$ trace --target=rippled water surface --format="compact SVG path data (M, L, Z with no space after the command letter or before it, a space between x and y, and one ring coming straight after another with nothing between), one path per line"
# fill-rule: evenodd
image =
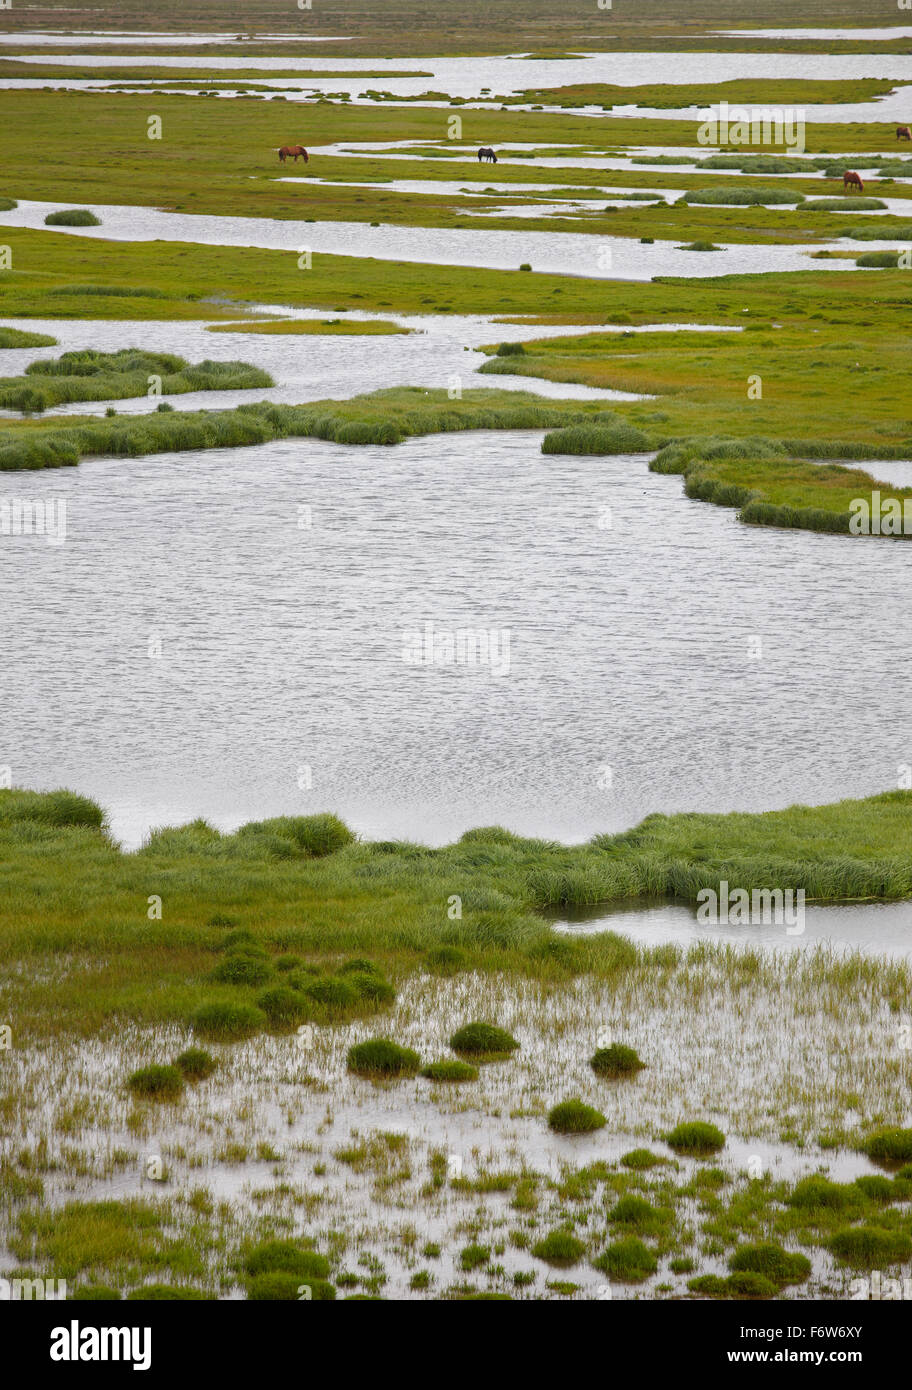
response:
M626 825L653 810L763 808L868 794L893 784L912 743L907 643L908 550L894 542L744 528L731 511L684 499L679 478L649 474L645 456L598 458L542 456L539 433L478 433L417 438L394 448L344 447L313 440L285 440L255 448L83 462L76 470L15 475L17 496L67 498L68 540L57 548L36 537L7 538L0 549L0 580L4 593L0 739L17 782L40 787L71 784L111 807L115 831L134 843L149 824L203 814L226 826L266 813L334 808L367 834L445 841L474 824L502 822L517 830L568 840ZM431 622L437 632L468 628L510 632L510 668L405 665L402 634ZM299 789L300 768L310 768L311 790Z

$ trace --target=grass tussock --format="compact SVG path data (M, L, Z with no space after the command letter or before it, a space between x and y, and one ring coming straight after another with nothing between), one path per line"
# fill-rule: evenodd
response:
M804 203L804 195L788 189L775 187L764 188L728 187L714 187L687 191L681 201L688 204L698 204L714 206L769 206Z
M243 363L206 361L193 365L175 354L150 352L137 349L122 349L113 353L84 349L65 353L55 359L42 359L30 364L21 378L0 378L0 408L38 414L48 408L71 402L100 401L146 396L154 385L156 393L175 394L204 390L234 390L260 388L272 385L272 378L260 369ZM69 442L69 432L64 431L61 438Z
M88 209L70 209L53 212L47 215L44 220L46 226L65 226L78 227L97 226L101 225L101 220Z

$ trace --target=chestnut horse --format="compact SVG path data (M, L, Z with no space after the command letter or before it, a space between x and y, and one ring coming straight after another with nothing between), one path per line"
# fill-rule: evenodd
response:
M290 145L279 148L278 155L281 162L284 163L287 157L293 156L296 163L299 156L303 156L304 161L307 162L309 157L305 148L300 145Z
M863 193L864 189L864 184L859 174L855 171L845 171L843 177L844 187L844 191L851 186L856 187Z
M896 136L897 140L903 139L908 140L912 140L912 129L908 126L904 126L896 128Z
M497 157L495 151L489 147L481 147L478 151L478 162L485 161L497 164Z

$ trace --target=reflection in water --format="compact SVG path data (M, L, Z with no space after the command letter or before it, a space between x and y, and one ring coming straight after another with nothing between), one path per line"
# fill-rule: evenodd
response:
M699 923L694 910L684 904L638 905L607 910L604 906L567 913L553 919L554 928L572 935L586 935L612 930L647 947L669 943L683 947L702 942L731 944L745 949L776 950L805 950L826 946L840 952L858 951L866 955L889 956L912 961L912 902L807 906L803 931L790 934L782 924L706 925Z

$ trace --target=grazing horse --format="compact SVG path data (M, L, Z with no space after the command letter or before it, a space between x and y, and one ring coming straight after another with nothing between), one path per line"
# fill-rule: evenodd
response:
M478 151L478 162L485 161L497 164L497 156L494 150L489 147L481 147Z
M293 156L296 163L298 158L301 155L306 163L309 157L305 148L300 145L290 145L279 148L278 155L281 162L284 163L287 157Z
M912 129L908 126L901 126L896 128L896 136L897 140L903 139L912 141Z
M855 171L845 171L843 177L844 191L851 186L856 187L863 193L864 189L864 184L859 174Z

